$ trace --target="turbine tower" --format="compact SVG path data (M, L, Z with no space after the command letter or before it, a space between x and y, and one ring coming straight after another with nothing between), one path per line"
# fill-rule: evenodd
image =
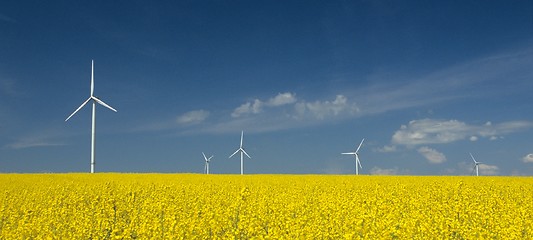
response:
M476 176L479 176L479 164L480 166L481 162L476 161L472 154L470 152L470 155L474 163L474 167L472 171L472 175L474 171L476 172Z
M117 112L117 110L116 110L95 96L94 95L94 60L92 60L91 63L91 79L90 94L89 98L78 107L65 121L66 122L67 121L89 102L92 101L92 118L91 141L91 173L94 173L95 159L95 115L96 103L97 103L115 112Z
M204 172L207 174L209 174L209 163L211 159L213 156L213 155L208 158L206 156L202 151L202 154L205 160L205 165Z
M229 156L229 158L233 157L236 153L240 152L241 170L241 175L243 175L243 154L245 154L248 158L252 159L251 158L244 149L243 146L243 132L242 130L241 135L240 146L233 154Z
M358 153L363 143L364 139L365 138L363 138L356 150L355 152L351 152L343 153L341 154L348 155L354 155L355 157L355 174L358 175L358 165L361 169L362 167L359 159L359 155Z

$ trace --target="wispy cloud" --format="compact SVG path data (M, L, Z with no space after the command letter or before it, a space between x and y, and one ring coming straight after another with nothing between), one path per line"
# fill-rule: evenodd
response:
M529 89L533 86L530 80L533 76L533 70L530 66L533 62L533 47L528 47L495 54L461 63L438 70L422 76L402 76L389 73L381 75L386 76L394 75L394 82L388 77L379 77L371 79L375 84L355 89L353 95L347 94L348 97L356 97L362 115L370 115L420 106L425 106L443 102L469 98L479 98L509 95L525 89ZM484 87L482 92L478 90L480 86L492 86L500 86L491 88ZM502 85L504 81L508 84Z
M67 145L69 144L63 140L71 134L65 132L63 128L56 126L58 125L48 126L43 126L39 124L34 124L32 125L26 126L26 133L22 133L18 132L10 137L11 140L4 144L1 148L8 149L13 149L17 150L29 148L46 147L54 147Z
M457 165L457 169L448 169L447 173L452 174L474 175L475 175L475 171L474 164L471 162L459 162ZM480 176L485 175L498 175L500 170L498 166L494 165L486 164L483 163L479 165L479 174Z
M442 163L446 161L446 158L444 154L434 149L425 146L420 148L417 151L429 161L427 162L434 164L438 164Z
M343 95L337 95L333 101L322 101L308 102L302 101L296 104L295 107L296 113L295 117L300 118L304 118L313 117L317 119L322 119L330 117L334 117L344 115L349 115L353 116L360 111L356 104L352 102L349 102L347 98Z
M481 175L497 175L499 172L499 167L495 165L481 164L479 164L479 171Z
M374 151L385 153L394 152L398 151L397 150L397 149L396 145L387 145L383 146L384 147L374 149Z
M177 118L177 122L184 125L191 124L198 124L206 120L210 114L211 113L205 110L195 110L183 114L181 115Z
M258 99L256 99L252 102L247 102L241 105L234 110L231 115L232 117L237 118L247 114L257 114L261 112L262 112L263 102Z
M281 106L283 105L295 103L297 100L296 95L292 93L287 92L285 93L280 93L274 97L269 99L269 100L267 103L268 106Z
M404 169L400 169L397 167L392 168L388 168L372 167L374 168L370 169L370 174L373 175L402 175L409 174L410 171Z
M234 109L229 120L223 118L216 123L205 127L201 131L208 132L213 132L217 133L249 128L256 132L276 131L277 130L302 127L329 123L335 121L352 117L359 112L356 103L343 95L336 95L333 100L323 100L307 101L303 99L297 99L293 93L281 93L265 101L257 99L245 103Z
M234 109L231 115L232 117L237 118L249 114L257 114L262 112L264 107L278 107L289 104L295 103L297 100L295 94L287 92L285 93L280 93L274 97L270 98L268 101L264 101L257 99L244 103L238 107Z
M533 163L533 153L529 153L531 154L528 154L522 158L522 161L525 163Z
M448 174L453 174L466 175L471 176L476 174L474 164L471 160L470 162L461 162L457 163L457 168L450 168L446 170L447 175ZM500 174L500 169L498 166L484 163L480 163L482 164L479 164L479 174L480 176L487 175L496 175Z
M505 80L514 82L507 85L519 90L525 89L524 84L528 86L529 80L533 75L530 65L533 60L533 49L526 48L511 52L506 52L474 60L439 70L429 74L412 78L399 76L395 81L376 79L372 85L342 90L343 94L337 94L333 100L312 100L296 99L295 94L287 93L279 94L268 101L257 99L244 103L232 111L232 117L239 118L239 123L259 121L267 125L260 126L265 129L275 130L331 123L332 120L347 119L380 114L387 112L400 110L467 98L477 98L512 93L513 91L502 92L497 89L480 91L471 91L481 84L496 83ZM472 141L476 141L481 137L486 137L492 140L499 139L498 134L504 134L509 131L513 132L516 127L525 122L509 122L492 128L486 127L484 131L474 132L467 137ZM453 138L465 139L464 134L457 132L449 132L457 136L440 136L433 140L444 141L457 141ZM293 109L271 107L274 100L287 99L285 107L290 105ZM281 115L303 120L304 124L289 120ZM226 121L220 125L232 125L231 121ZM284 111L273 111L276 109L284 109ZM512 80L507 78L513 76Z
M21 91L17 88L17 83L15 80L8 78L0 78L0 96L5 95L3 96L8 96L15 97L23 95L23 92Z
M0 13L0 21L2 21L11 23L15 23L18 22L14 19L4 14Z
M321 100L307 101L303 99L297 99L295 94L286 92L277 94L267 100L256 99L246 102L235 108L228 115L228 111L220 110L216 111L217 116L206 110L195 110L181 114L174 123L168 120L154 123L138 127L135 131L157 131L166 130L174 128L183 134L200 133L224 133L238 131L244 129L250 132L265 132L274 131L292 128L298 128L320 124L325 124L352 117L358 113L358 109L355 102L342 95L336 95L333 100Z
M392 135L392 143L399 145L406 145L411 146L429 144L440 144L449 143L465 139L476 140L480 137L483 137L492 140L497 139L498 136L511 133L516 132L533 127L533 122L527 121L511 121L498 124L493 124L490 122L480 125L472 125L456 120L421 119L419 120L412 120L407 125L403 125Z
M14 99L25 98L26 96L25 92L19 89L17 81L13 79L0 76L0 135L4 134L12 128L13 122L17 118L17 114L18 110L13 103L17 101Z
M336 159L334 160L329 160L325 161L325 165L323 169L322 168L322 173L327 174L334 174L332 175L341 174L353 174L355 170L346 168L346 163L347 162Z
M6 145L5 148L16 149L21 149L39 147L43 147L62 146L67 144L48 139L44 137L36 136L31 136L33 137L28 137L20 139L15 142Z
M150 129L176 128L179 132L218 133L249 129L258 132L263 132L328 124L348 119L381 114L387 112L400 110L467 98L478 98L513 93L496 88L488 88L483 91L471 91L481 84L489 84L498 83L504 80L512 82L508 87L520 91L531 85L529 79L533 77L533 71L530 66L533 61L533 48L525 48L512 52L507 52L469 61L433 72L424 76L408 77L397 76L394 82L389 79L377 79L370 85L351 88L347 87L334 94L318 99L304 99L291 92L282 92L266 98L252 98L236 106L227 106L222 108L202 110L210 113L209 117L198 122L202 124L182 124L189 119L186 113L180 115L183 119L175 124L175 119L163 121ZM420 145L446 143L467 139L477 141L483 138L497 141L502 135L531 127L533 122L522 121L508 122L492 125L471 125L455 120L443 120L423 119L410 122L395 133L392 141L392 145ZM392 146L380 151L393 151ZM507 78L513 76L512 80Z

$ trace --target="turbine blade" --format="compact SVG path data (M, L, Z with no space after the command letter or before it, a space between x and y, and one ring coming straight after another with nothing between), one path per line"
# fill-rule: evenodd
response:
M203 153L205 152L202 152L203 158L204 156L205 161L209 161L208 160L205 154Z
M70 116L66 118L65 122L67 121L74 115L82 108L92 99L90 98L89 98L79 106Z
M358 147L356 151L355 152L357 153L361 147L363 143L363 141L366 139L363 138Z
M471 153L470 154L470 155L472 159L474 162L474 163L478 163L477 162Z
M357 154L355 155L356 157L356 161L359 165L362 170L362 164L361 166L360 160Z
M94 91L94 60L92 60L91 65L91 84L90 95L92 98Z
M241 150L247 157L251 159L251 158L244 149L241 148Z
M353 155L357 154L354 152L345 152L347 153L342 153L340 154L347 155Z
M243 131L241 131L240 147L241 149L243 145Z
M211 156L207 159L208 162L215 156L213 155Z
M91 98L95 100L96 102L105 107L106 107L111 110L115 112L117 112L117 110L116 110L101 100L96 97L92 96Z
M234 153L229 156L229 158L230 158L235 155L235 154L239 152L240 148L239 149L234 152Z

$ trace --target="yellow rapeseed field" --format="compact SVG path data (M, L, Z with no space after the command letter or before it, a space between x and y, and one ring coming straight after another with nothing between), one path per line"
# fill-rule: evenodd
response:
M0 174L0 239L364 239L533 239L533 177L443 177L377 176L262 175L133 174Z

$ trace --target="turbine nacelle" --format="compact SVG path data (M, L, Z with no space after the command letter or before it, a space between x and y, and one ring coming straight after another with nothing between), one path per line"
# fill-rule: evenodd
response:
M98 98L94 96L90 96L89 98L78 107L79 108L75 110L65 121L67 121L73 116L82 108L90 101L92 100L97 103L115 112L117 112L117 110L112 107L104 102Z
M359 157L359 153L358 153L365 139L363 138L362 140L356 149L356 151L354 152L350 152L342 153L340 154L349 155L354 155L356 164L355 172L356 170L356 175L358 175L358 165L361 169L362 167Z
M233 154L229 156L229 158L233 157L236 153L241 152L241 155L243 152L245 156L246 155L250 160L251 158L243 148L240 148L236 150Z
M206 156L202 151L202 154L206 162L210 162L211 158L215 157L213 156L215 155L211 155L208 159Z
M70 115L65 119L65 123L67 121L73 116L82 108L88 103L92 101L92 118L91 141L91 173L94 173L95 157L94 158L95 154L94 155L95 149L95 113L96 103L97 103L115 112L117 112L117 110L112 107L101 100L98 97L94 96L94 60L92 60L91 65L91 77L90 94L89 98L85 101Z
M474 156L470 153L471 159L473 160L474 164L473 171L472 169L472 173L473 175L474 171L476 172L476 176L479 176L479 165L483 162L479 162L475 160Z
M212 159L214 155L213 155L208 158L206 156L203 151L202 154L204 158L205 162L204 171L206 174L209 174L209 161L210 163L211 157Z
M243 144L243 131L241 131L241 135L240 144L239 148L232 154L228 157L230 158L234 156L236 154L240 152L241 168L241 176L243 173L243 154L247 156L250 160L251 158L245 150L244 151Z

